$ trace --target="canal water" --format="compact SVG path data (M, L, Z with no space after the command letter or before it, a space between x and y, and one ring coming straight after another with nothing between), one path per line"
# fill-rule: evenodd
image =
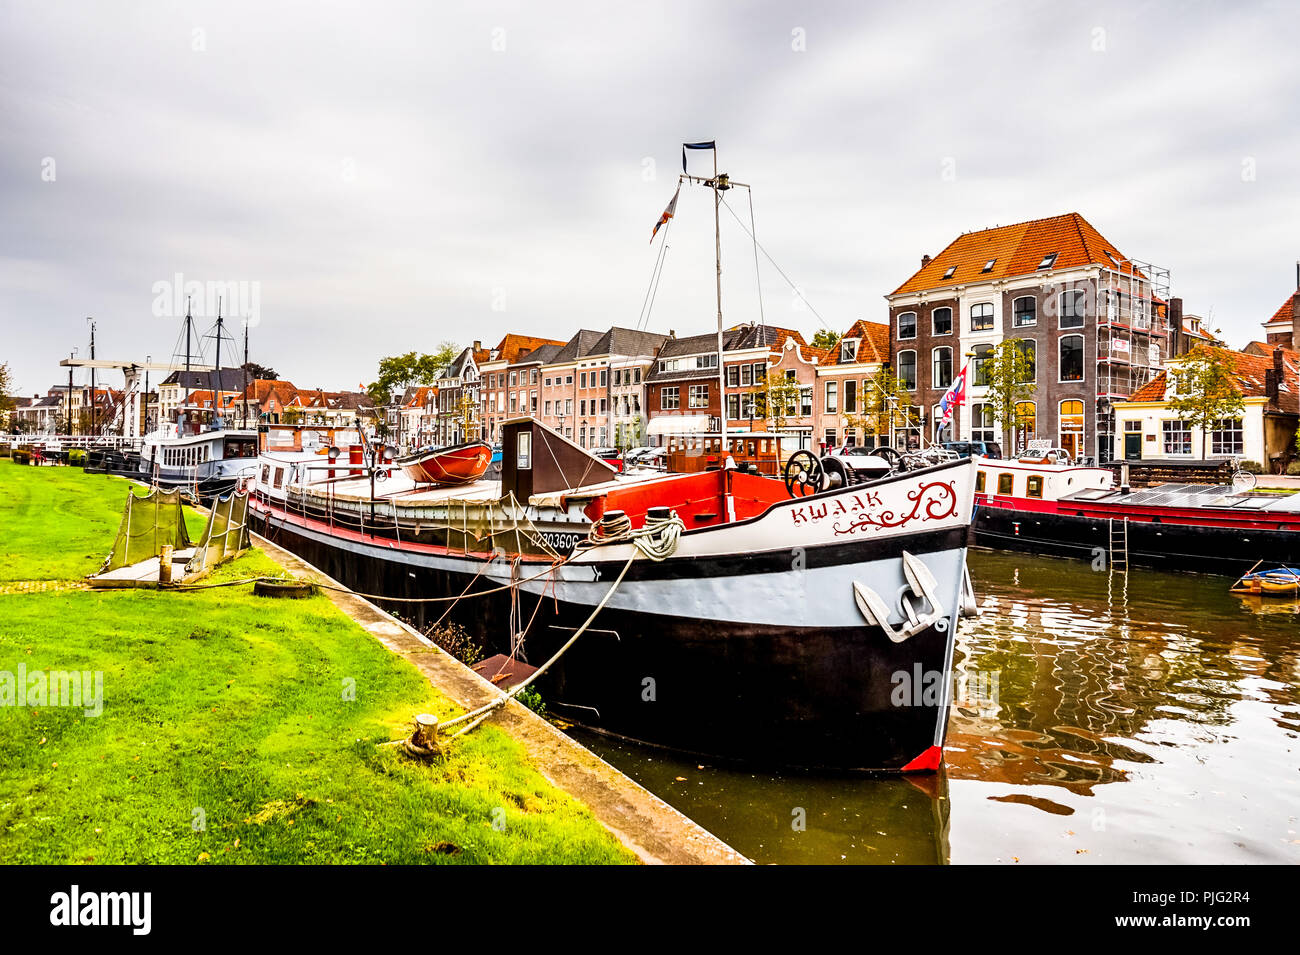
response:
M1088 563L974 550L969 559L982 614L962 622L945 768L940 774L889 778L782 776L708 765L574 729L581 742L758 863L1297 863L1300 855L1300 603L1232 596L1225 578L1135 570L1128 575L1092 571Z

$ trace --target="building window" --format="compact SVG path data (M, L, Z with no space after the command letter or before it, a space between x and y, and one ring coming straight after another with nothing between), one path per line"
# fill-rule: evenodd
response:
M825 411L828 413L838 413L838 383L834 381L827 381L825 387Z
M996 440L994 416L992 404L977 403L972 406L972 430L971 437L972 441L992 442Z
M955 273L957 266L953 265L946 269L946 270L943 274L942 278L946 280L951 278Z
M1221 419L1212 423L1211 436L1211 453L1215 455L1235 456L1243 454L1244 445L1242 419Z
M753 369L751 365L745 365L741 367L740 378L740 382L741 386L751 386L754 382L752 374Z
M579 415L584 417L587 413L587 403L585 399L579 401Z
M824 441L829 447L834 448L837 446L837 433L835 429L831 428L832 429L826 429L824 435Z
M844 394L843 411L847 414L853 414L857 412L857 382L854 380L846 380L844 383Z
M600 387L608 387L608 370L601 370L600 375Z
M693 409L703 408L707 408L709 404L709 386L706 384L692 385L689 388L689 407Z
M981 268L981 273L986 273L991 272L993 268L996 261L996 258L987 260L982 269Z
M1009 495L1013 494L1014 482L1013 474L1008 473L1000 473L998 479L998 495Z
M761 384L765 379L767 371L765 362L758 362L753 364L753 368L754 380L756 384Z
M1059 358L1060 382L1084 381L1084 335L1068 335L1062 337L1059 342Z
M1070 453L1072 460L1077 461L1082 457L1084 446L1084 402L1080 400L1065 400L1059 404L1059 446Z
M584 372L580 374L580 378L579 387L584 390L587 386L587 374Z
M970 306L971 331L991 330L994 324L993 307L992 303L981 303Z
M800 415L807 418L813 414L813 386L801 387L800 394Z
M916 351L907 350L898 353L898 378L903 388L908 391L914 391L917 385L916 370Z
M1037 268L1040 269L1049 269L1054 265L1058 255L1055 251L1044 255Z
M544 416L551 416L551 401L547 400L544 404Z
M1180 419L1162 421L1163 443L1164 453L1168 455L1190 455L1192 450L1190 425L1187 421Z
M1024 450L1030 442L1036 439L1036 404L1032 402L1018 402L1014 408L1015 427L1014 431L1015 447L1019 450Z
M727 395L727 418L730 420L739 420L740 417L739 406L740 408L739 395L733 394Z
M1026 480L1026 497L1042 499L1043 494L1043 477L1038 475L1029 475Z
M573 399L565 399L565 414L571 416L573 412Z
M948 347L934 348L932 355L932 384L934 388L947 389L952 383L952 349Z
M914 339L916 336L916 312L905 312L899 314L897 318L897 337L900 339Z
M858 341L855 339L846 339L841 342L841 351L840 360L844 363L851 363L855 362L858 348Z
M1025 363L1022 384L1032 383L1036 381L1036 343L1031 340L1021 340L1017 346L1017 350L1023 358Z
M934 335L948 335L952 333L952 309L948 307L933 309L932 316L932 329Z
M726 368L726 385L733 388L739 386L739 366L733 365Z
M680 406L679 386L663 387L661 393L661 410L677 410Z
M987 386L989 382L989 364L992 356L993 346L988 344L981 344L973 347L972 366L972 385L977 386Z
M1084 326L1085 308L1085 293L1081 290L1069 290L1059 295L1059 327L1063 329L1070 328L1080 328Z
M1036 324L1036 309L1037 303L1035 298L1031 296L1025 296L1013 300L1013 326L1018 327L1032 326Z

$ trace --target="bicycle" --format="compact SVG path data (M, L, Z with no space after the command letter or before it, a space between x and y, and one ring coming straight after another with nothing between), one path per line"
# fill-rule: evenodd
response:
M1255 475L1241 468L1241 459L1233 456L1231 463L1233 470L1230 481L1234 491L1240 493L1248 492L1256 487L1257 480Z

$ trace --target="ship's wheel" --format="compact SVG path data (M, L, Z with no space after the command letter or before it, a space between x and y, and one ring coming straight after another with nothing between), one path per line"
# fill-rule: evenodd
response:
M784 468L784 482L790 497L802 497L818 493L825 482L825 471L819 459L808 450L800 450L791 455Z

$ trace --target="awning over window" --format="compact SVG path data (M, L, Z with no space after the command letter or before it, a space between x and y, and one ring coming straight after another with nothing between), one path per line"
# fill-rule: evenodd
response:
M666 415L653 418L649 423L646 434L653 436L680 435L698 434L710 431L710 417L706 415Z

